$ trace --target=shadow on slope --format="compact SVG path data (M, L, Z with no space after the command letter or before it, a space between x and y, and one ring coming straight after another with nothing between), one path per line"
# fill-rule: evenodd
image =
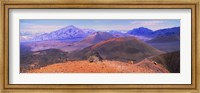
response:
M151 57L147 58L152 61L154 61L161 64L167 68L171 73L180 73L180 51L176 51L176 52L167 53L156 56Z
M20 72L22 72L22 73L27 71L27 70L39 68L45 66L56 63L59 63L67 61L67 54L69 53L56 49L49 49L40 51L33 52L29 52L25 54L21 54L20 59Z

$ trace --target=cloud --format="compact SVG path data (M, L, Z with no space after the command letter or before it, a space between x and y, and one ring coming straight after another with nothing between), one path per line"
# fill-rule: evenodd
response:
M96 26L93 26L93 29L106 31L107 30L131 30L133 27L130 25L100 25Z
M179 26L179 24L173 24L173 22L171 21L158 21L160 20L156 21L149 20L147 21L131 21L130 23L133 28L144 27L146 27L150 29L155 30L166 28L175 27L175 26Z
M29 33L35 35L36 34L45 33L49 33L49 32L57 30L63 27L64 26L59 26L45 25L41 25L26 23L20 23L20 32L25 33Z
M105 22L103 20L95 20L94 22L98 23Z
M156 30L165 28L169 28L177 26L180 26L180 24L175 24L171 21L163 20L141 20L137 21L138 20L134 21L130 21L124 24L108 24L108 23L96 25L95 24L91 25L84 26L84 25L78 27L85 28L92 28L92 29L105 31L110 30L116 30L127 31L135 28L144 27L148 28L155 31Z
M154 21L148 20L150 21L132 21L129 23L136 25L134 24L141 25L147 25L145 26L156 25L161 24L167 22L165 21Z

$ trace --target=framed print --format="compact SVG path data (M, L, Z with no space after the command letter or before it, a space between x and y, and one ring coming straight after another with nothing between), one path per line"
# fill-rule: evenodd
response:
M3 38L1 42L3 47L2 68L2 90L7 92L16 91L25 91L30 88L30 92L39 91L47 92L52 89L57 90L62 90L65 92L79 91L86 92L94 91L94 89L98 92L118 92L122 91L133 92L142 92L153 91L158 92L162 90L164 92L174 92L175 89L178 92L199 92L199 76L198 47L199 28L198 27L199 18L198 13L199 6L198 1L184 2L137 2L133 1L129 2L114 1L106 2L92 2L88 1L82 2L74 2L70 1L62 2L22 2L2 1L2 33Z

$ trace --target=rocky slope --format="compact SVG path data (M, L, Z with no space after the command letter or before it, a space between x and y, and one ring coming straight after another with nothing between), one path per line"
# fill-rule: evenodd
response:
M51 65L37 69L29 70L28 73L169 73L169 71L164 68L163 67L162 65L158 64L156 65L151 62L142 63L138 64L132 64L116 61L111 61L105 60L102 62L96 63L92 63L85 61L81 60L83 61L67 62L63 63L59 63ZM142 65L143 64L145 65Z
M71 58L71 60L86 60L91 54L91 53L95 52L99 52L102 57L102 58L112 60L116 60L125 61L132 60L139 61L147 57L160 54L163 53L163 52L156 49L146 44L140 40L136 39L138 38L130 37L127 37L123 38L114 38L100 42L98 43L83 49L79 51L74 51L73 53L69 54L69 58Z

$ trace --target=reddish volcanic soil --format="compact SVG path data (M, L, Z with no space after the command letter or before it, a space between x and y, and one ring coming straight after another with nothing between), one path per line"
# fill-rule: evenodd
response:
M79 61L60 63L49 65L45 67L42 67L38 69L33 69L28 71L28 73L129 73L133 72L138 73L168 73L170 72L166 69L160 64L156 64L148 60L144 60L136 64L126 63L118 61L111 61L103 60L105 61L101 62L95 63L97 62L91 63L87 61Z

